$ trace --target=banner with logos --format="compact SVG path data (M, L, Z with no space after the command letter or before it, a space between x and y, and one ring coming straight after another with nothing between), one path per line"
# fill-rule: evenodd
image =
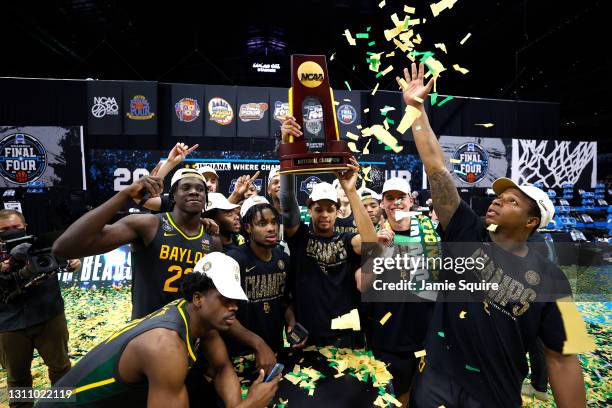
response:
M130 285L132 280L131 259L130 245L125 245L107 253L81 258L82 266L78 271L59 273L57 276L61 287L71 287L75 286L84 289L94 289L102 287L112 287Z
M269 108L270 112L269 117L269 127L270 135L276 137L277 132L279 134L282 122L282 117L289 114L288 97L288 88L269 88Z
M95 149L90 152L90 166L89 170L91 197L95 198L97 206L116 192L125 188L140 177L147 174L159 161L167 156L167 151L112 150L102 149ZM218 191L227 196L231 193L238 177L245 174L252 175L260 170L260 175L255 182L260 195L266 195L269 173L271 169L278 168L279 162L274 152L261 153L233 151L212 151L208 152L195 152L186 159L183 166L197 168L205 166L212 166L219 176ZM418 190L422 188L422 164L417 155L397 155L390 153L357 157L367 172L365 179L368 187L380 191L387 177L399 177L406 178L414 189ZM332 181L334 177L331 173L319 175L301 175L296 178L296 190L300 203L304 204L313 184L320 181ZM172 174L169 174L165 179L167 192Z
M117 81L87 81L87 88L88 118L88 125L87 130L90 135L122 135L122 83Z
M193 136L198 137L203 135L203 124L206 117L206 109L203 105L205 100L205 88L203 85L181 84L170 84L170 103L166 108L168 116L171 118L171 129L170 134L174 137Z
M81 126L66 127L44 126L28 126L22 127L0 126L0 188L26 188L40 191L44 188L58 186L74 189L86 189L83 141L83 131Z
M346 133L350 132L355 135L361 135L360 130L356 127L362 124L361 115L361 92L352 92L341 90L336 90L334 93L334 98L337 103L335 107L336 115L338 126L339 135L342 140L353 141L351 138L347 138Z
M270 137L269 124L269 115L270 109L268 88L258 87L238 87L237 98L237 109L238 113L237 124L237 137L256 137L261 138Z
M157 135L158 131L158 121L157 82L145 81L137 82L123 82L123 122L124 134L131 135Z
M236 129L237 113L236 100L237 86L206 85L206 90L205 135L209 137L236 137Z

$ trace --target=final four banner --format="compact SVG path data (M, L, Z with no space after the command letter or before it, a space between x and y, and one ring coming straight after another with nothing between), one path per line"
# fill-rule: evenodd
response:
M95 197L97 206L118 191L127 187L135 180L149 173L159 161L167 156L167 151L109 150L95 149L91 151L89 172L91 197ZM269 171L280 165L274 152L262 153L231 151L210 151L208 152L195 152L184 161L184 166L195 168L211 165L219 175L218 192L228 196L232 192L238 177L245 174L252 175L260 170L261 175L255 182L260 195L266 195ZM420 190L422 186L422 163L417 155L399 155L391 154L373 154L357 158L362 166L367 172L365 180L368 187L380 192L385 179L391 177L401 177L407 179L414 190ZM300 175L296 181L296 193L301 204L305 203L313 185L321 181L332 181L333 175ZM165 178L167 192L172 173Z
M237 100L237 137L255 137L259 138L266 137L271 137L268 117L270 114L269 93L267 88L257 87L238 87Z
M283 117L288 114L289 110L288 99L288 88L269 88L269 130L271 135L275 136L280 130Z
M125 82L123 85L123 110L122 112L124 133L130 135L156 135L158 132L158 118L159 114L157 100L157 82L138 81L140 82Z
M182 84L170 84L171 88L170 95L171 97L169 106L165 107L171 120L171 135L175 137L190 136L194 136L198 137L203 135L203 124L206 117L206 107L203 106L205 101L204 96L205 94L203 85Z
M29 126L23 127L0 126L0 188L34 188L39 189L59 186L74 189L86 189L86 183L84 167L83 132L81 126L66 127Z
M360 130L356 127L362 124L361 113L361 92L352 92L340 90L336 90L334 93L334 97L337 102L335 106L339 135L342 140L352 141L351 139L346 137L347 132L350 132L356 135L360 135Z

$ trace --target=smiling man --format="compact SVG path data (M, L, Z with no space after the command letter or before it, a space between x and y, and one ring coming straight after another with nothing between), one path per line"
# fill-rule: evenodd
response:
M415 143L429 180L434 208L443 229L444 241L474 243L486 255L487 265L484 269L469 271L474 279L500 282L500 291L488 291L475 299L457 299L456 294L442 293L437 302L429 332L421 367L413 385L410 406L415 408L436 406L517 408L521 406L521 385L527 373L526 353L539 336L544 344L550 383L558 407L586 407L586 399L582 369L576 353L590 351L590 341L576 341L589 337L574 305L569 302L571 291L562 271L536 251L531 250L525 243L533 231L548 224L554 215L554 207L546 193L536 187L519 185L510 179L502 178L495 181L492 187L497 196L487 211L485 222L460 198L451 175L447 168L443 151L429 123L423 104L433 84L433 78L424 85L424 65L412 63L411 72L404 70L405 84L397 77L406 105L419 113L412 126Z
M178 299L141 319L136 319L110 336L83 357L55 386L73 388L74 397L72 401L40 402L37 407L171 407L189 407L189 402L185 379L190 368L196 359L196 349L200 346L212 370L215 388L227 407L265 407L277 390L279 376L268 383L263 383L263 369L251 388L248 397L242 402L240 385L219 332L224 332L237 322L235 316L238 307L237 301L248 299L240 286L240 273L238 264L231 258L218 252L207 255L199 261L190 275L182 282L181 293L182 299Z
M159 195L163 187L161 179L155 176L145 176L117 194L100 206L84 215L70 226L54 243L53 250L56 255L65 258L78 258L108 252L122 245L132 244L132 319L141 318L177 298L180 285L184 277L193 271L193 267L205 254L221 249L221 242L205 232L200 217L206 201L207 193L204 177L195 169L180 169L174 175L171 182L170 196L174 204L172 212L157 214L135 214L127 216L112 224L106 224L133 198L139 199L146 191L152 196Z

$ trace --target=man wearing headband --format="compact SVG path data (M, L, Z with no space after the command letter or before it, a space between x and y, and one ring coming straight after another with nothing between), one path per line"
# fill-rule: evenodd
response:
M445 241L463 243L461 248L453 247L453 253L467 247L476 247L480 258L486 261L484 267L465 271L466 279L498 283L498 288L480 292L479 297L448 291L440 292L427 338L426 353L411 392L411 407L453 406L470 407L521 407L521 385L527 373L526 352L539 336L544 344L551 386L558 407L586 407L586 399L582 369L576 353L591 351L593 345L571 297L571 290L562 270L526 245L529 236L537 229L547 225L554 215L554 207L547 194L534 186L519 185L506 177L494 181L492 187L497 196L488 209L484 223L459 195L452 176L447 168L443 151L430 125L423 105L434 82L434 78L424 85L424 65L412 63L411 72L404 70L405 82L398 79L407 108L417 116L412 125L412 134L429 180L434 208L444 232ZM455 271L449 270L449 276L456 275Z
M265 407L276 393L280 376L267 383L263 383L263 369L250 389L248 397L243 401L239 382L219 333L227 331L236 321L235 315L238 308L238 301L247 299L240 285L240 273L238 263L220 252L213 252L199 260L194 270L182 281L180 298L141 319L135 320L118 330L84 356L55 386L73 388L73 401L41 401L36 406L41 408L78 406L85 407L189 407L189 401L185 380L190 368L196 360L196 349L200 347L210 367L215 388L227 407ZM196 339L202 339L198 347Z
M108 224L131 199L140 198L146 193L153 197L161 193L163 186L161 178L156 176L146 176L140 179L73 223L54 243L53 250L56 255L65 258L78 258L108 252L122 245L131 244L132 268L132 318L141 318L178 297L178 291L183 278L192 271L196 262L209 252L221 249L221 242L204 231L200 216L207 200L206 186L204 178L196 169L179 169L172 178L170 196L174 204L172 212L157 214L134 214L126 216L112 224Z

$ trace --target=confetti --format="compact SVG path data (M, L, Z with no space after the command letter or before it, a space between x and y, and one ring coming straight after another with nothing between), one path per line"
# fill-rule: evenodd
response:
M426 356L426 350L424 349L419 351L414 352L415 359L416 358L420 358Z
M415 9L414 7L410 7L406 5L405 4L403 11L404 9L404 12L409 14L413 14L415 13Z
M471 33L469 33L460 41L460 45L464 45L465 42L471 37Z
M350 150L355 153L359 153L360 152L357 148L355 142L348 142L347 144Z
M367 108L363 110L364 113L368 113L370 109L368 108Z
M487 226L487 230L492 232L496 232L496 230L497 230L499 226L496 224L491 224Z
M385 117L385 120L383 122L383 127L386 129L384 130L389 130L389 124L386 119Z
M390 29L384 30L384 34L386 41L390 41L400 34L403 30L404 32L404 28L403 26L399 26L392 29Z
M384 70L383 71L376 74L376 78L379 78L380 76L384 76L393 70L393 66L391 65Z
M439 335L437 336L444 338L445 336L444 332L440 331L436 333Z
M436 105L439 107L443 105L454 98L453 96L447 96L447 97Z
M346 37L349 44L349 45L354 46L356 46L356 41L352 36L349 30L347 28L344 33L345 37Z
M372 96L375 95L375 94L377 91L379 87L379 83L378 82L372 91L371 94Z
M387 105L380 109L381 116L382 115L386 115L388 112L396 110L394 109L396 108L388 105Z
M467 176L467 173L463 172L459 170L454 170L454 173L465 176Z
M465 75L466 74L470 71L469 70L465 68L460 67L458 64L454 64L452 68L459 72Z
M435 46L435 47L441 50L445 53L447 53L447 51L446 47L444 43L437 43L433 45Z
M391 57L395 56L395 52L393 52L395 51L391 52L385 55L385 57Z
M344 98L343 101L346 102L351 102L351 99Z
M486 128L492 127L495 125L492 123L477 123L473 125L478 126L482 126Z
M330 61L333 61L335 58L335 53L336 55L335 51L330 57Z
M379 8L383 8L385 6L386 2L385 0L382 0L378 5Z
M423 99L417 96L414 96L413 99L422 104L424 101Z
M480 372L480 369L473 367L467 364L465 366L466 370L470 371L479 372Z
M368 43L368 46L372 46L375 45L376 42L374 41L372 41Z
M339 101L335 101L332 103L336 106L339 106L340 102Z
M436 104L437 99L438 95L437 92L434 92L430 94L431 104L434 105Z
M359 138L359 136L352 133L353 132L347 131L346 133L346 137L352 140L357 141Z
M408 88L408 84L404 78L399 78L398 81L400 85L400 87L402 91Z
M333 319L332 318L331 325L331 329L333 330L352 329L353 331L357 331L361 330L359 315L357 309L353 309L348 313L346 314Z
M372 139L369 139L366 144L362 151L363 155L365 155L369 154L369 145ZM367 180L365 181L372 181L372 180L365 177L363 178Z
M457 1L458 0L441 0L440 2L436 3L431 3L430 6L433 16L436 17L440 14L443 10L452 8L453 6Z
M461 319L465 319L467 314L467 312L465 311L461 311L459 315L460 320Z
M390 134L387 130L385 130L383 126L377 124L372 126L368 131L369 135L374 135L379 140L387 146L396 153L403 151L403 146L398 146L398 142L396 138Z
M442 64L442 63L437 60L432 56L427 56L427 58L423 60L421 60L427 67L431 75L435 77L439 76L440 73L446 70L446 69Z
M405 112L398 126L397 131L403 135L407 129L411 127L415 120L421 116L421 111L418 109L410 105L405 107Z
M390 394L386 393L382 396L385 401L386 401L393 404L398 407L402 407L402 403Z
M574 354L590 352L595 348L594 340L588 335L584 321L581 317L579 312L574 302L569 298L565 298L557 300L556 304L560 312L565 330L566 338L563 347L562 354Z
M369 38L369 34L367 33L356 33L356 36L354 36L358 39L367 39Z

